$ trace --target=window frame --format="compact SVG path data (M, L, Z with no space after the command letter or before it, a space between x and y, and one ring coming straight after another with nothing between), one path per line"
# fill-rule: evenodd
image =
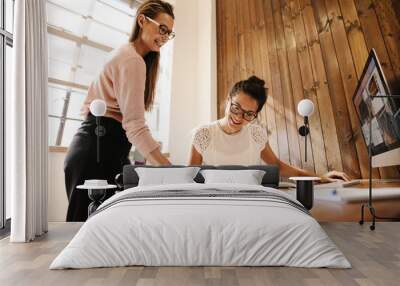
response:
M5 138L6 120L5 116L6 90L6 61L7 57L6 52L7 46L13 48L13 34L6 30L6 0L1 0L1 8L0 41L0 57L2 65L0 69L0 237L8 234L10 230L10 219L6 219L6 200L5 177L5 156L6 152L5 147ZM12 4L13 6L12 10L14 14L15 0L12 0Z

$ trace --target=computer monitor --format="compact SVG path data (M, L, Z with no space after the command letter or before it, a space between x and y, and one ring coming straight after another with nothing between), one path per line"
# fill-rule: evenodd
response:
M371 143L372 163L372 167L383 167L387 166L400 165L400 103L399 99L388 97L375 97L378 96L386 96L391 95L391 93L375 51L372 48L354 94L353 101L360 121L362 133L367 146ZM369 116L371 116L372 132L371 141L369 133Z

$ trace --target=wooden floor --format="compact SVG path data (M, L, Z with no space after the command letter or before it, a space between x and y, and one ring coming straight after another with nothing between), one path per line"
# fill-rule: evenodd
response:
M356 223L322 223L323 227L349 260L354 268L348 270L332 269L311 269L280 267L133 267L78 270L48 270L49 264L73 236L82 224L76 223L51 223L49 233L43 237L29 244L10 244L7 237L0 241L0 286L35 285L66 285L70 286L87 285L133 285L142 286L165 285L169 286L190 285L247 285L251 286L274 285L400 285L400 222L382 222L377 224L377 229L373 232L369 230L368 225L360 226Z

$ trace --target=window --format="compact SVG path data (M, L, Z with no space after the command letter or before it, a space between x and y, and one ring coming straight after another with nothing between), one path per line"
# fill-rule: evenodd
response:
M0 56L1 60L0 79L0 230L1 228L0 237L4 231L9 231L9 219L11 215L10 210L10 194L5 191L10 188L5 188L6 180L5 182L6 175L5 173L7 168L5 168L6 158L5 159L6 153L5 148L6 138L5 134L6 130L5 118L6 106L7 102L6 99L10 97L11 87L12 63L13 31L14 0L1 0L0 5ZM7 226L6 230L3 229Z
M74 1L56 0L47 0L48 35L49 49L49 108L48 112L49 120L49 145L68 147L83 119L80 114L80 109L87 94L88 87L100 71L107 60L110 52L128 41L135 18L136 9L131 1L87 0ZM163 120L162 116L168 116L169 112L170 69L163 66L171 64L168 60L172 56L171 43L163 49L161 60L156 102L152 112L146 115L146 119L154 137L159 141L167 143L168 139L165 131L159 132L167 120ZM168 112L163 112L161 108L168 108ZM165 60L163 54L168 55Z
M125 3L120 1L92 0L71 1L53 0L47 0L49 59L49 100L48 104L49 128L49 145L68 147L83 119L80 114L80 109L87 94L88 87L100 71L107 59L109 52L128 40L130 32L134 19L135 10Z

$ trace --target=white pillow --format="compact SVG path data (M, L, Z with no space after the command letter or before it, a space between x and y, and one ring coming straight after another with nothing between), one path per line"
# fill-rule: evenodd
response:
M138 175L139 179L138 186L158 185L173 184L195 183L194 179L201 168L197 167L193 167L171 168L149 168L139 167L134 169Z
M200 172L204 178L206 184L211 183L231 183L242 184L257 185L261 185L263 177L266 172L261 170L221 170L207 169Z

